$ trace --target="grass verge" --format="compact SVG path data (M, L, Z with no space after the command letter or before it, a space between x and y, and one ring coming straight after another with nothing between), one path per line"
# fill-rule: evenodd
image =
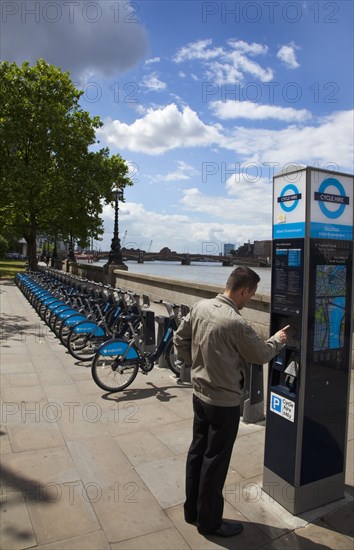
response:
M5 279L14 278L15 274L18 272L24 272L25 270L25 261L21 260L0 260L0 279Z

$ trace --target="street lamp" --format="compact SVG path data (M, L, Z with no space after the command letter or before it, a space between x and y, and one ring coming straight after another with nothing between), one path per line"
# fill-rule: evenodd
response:
M72 262L76 262L76 260L74 250L73 235L72 226L73 218L71 217L69 218L70 224L70 237L68 250L67 259Z
M54 245L53 249L52 258L54 260L58 259L57 243L57 239L55 236L54 241Z
M108 259L108 264L119 265L124 265L123 260L120 242L118 230L118 199L123 199L123 192L117 185L111 190L114 196L115 208L115 216L113 237L111 243L111 248Z

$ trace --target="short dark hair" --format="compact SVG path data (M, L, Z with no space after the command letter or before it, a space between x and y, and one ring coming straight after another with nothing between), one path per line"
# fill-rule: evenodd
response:
M247 266L242 266L234 269L227 279L226 286L227 290L235 291L241 288L248 288L253 289L259 284L260 278L258 274Z

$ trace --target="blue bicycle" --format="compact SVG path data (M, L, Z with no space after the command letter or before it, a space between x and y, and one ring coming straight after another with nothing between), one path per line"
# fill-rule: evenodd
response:
M109 340L96 349L91 368L92 376L95 383L102 389L109 392L118 392L128 387L135 379L140 369L144 375L152 370L156 361L164 354L168 366L173 373L179 376L183 362L177 357L173 343L173 332L177 329L179 321L178 312L178 305L163 302L169 313L168 320L161 341L153 353L144 351L143 341L139 332L135 330L134 323L136 319L135 315L122 316L122 320L129 325L132 336L130 339L118 338Z

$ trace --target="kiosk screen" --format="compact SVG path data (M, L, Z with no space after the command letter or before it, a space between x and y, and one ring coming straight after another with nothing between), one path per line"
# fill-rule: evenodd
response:
M272 271L272 311L300 315L302 306L303 267L303 240L292 239L291 241L274 241Z

